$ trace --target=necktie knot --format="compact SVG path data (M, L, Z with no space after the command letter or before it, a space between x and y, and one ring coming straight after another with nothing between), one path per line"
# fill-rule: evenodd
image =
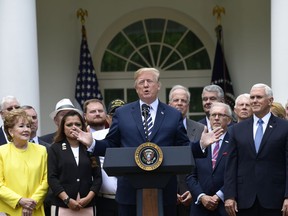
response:
M264 122L261 118L260 120L259 118L258 123L259 126L263 124Z

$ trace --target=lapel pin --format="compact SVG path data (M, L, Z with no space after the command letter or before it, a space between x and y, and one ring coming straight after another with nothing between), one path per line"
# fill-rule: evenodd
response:
M161 112L162 116L164 113L162 110Z
M62 150L67 150L66 143L62 143Z
M227 143L229 143L229 141L227 140L224 141Z
M269 128L273 128L273 126L271 125L269 125Z

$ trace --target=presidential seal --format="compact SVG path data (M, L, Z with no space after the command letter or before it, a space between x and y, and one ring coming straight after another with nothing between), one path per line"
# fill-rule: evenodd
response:
M155 144L150 142L147 142L142 144L138 147L137 148L135 152L135 161L138 166L142 169L146 171L151 171L157 169L161 164L163 160L163 153L161 149L158 145Z

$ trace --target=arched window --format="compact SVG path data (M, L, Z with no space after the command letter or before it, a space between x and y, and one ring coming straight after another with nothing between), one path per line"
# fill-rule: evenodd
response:
M183 25L171 20L154 18L152 19L145 19L134 23L128 26L118 33L108 45L101 63L101 72L120 72L135 71L139 68L144 67L153 67L158 68L162 71L188 70L203 69L210 69L211 67L209 56L205 47L201 41L193 32Z
M210 84L211 74L211 60L214 53L214 46L212 40L203 28L189 16L175 10L164 8L150 8L132 12L117 20L102 36L98 41L93 54L94 65L102 92L104 93L104 99L106 104L116 98L120 98L130 102L138 99L137 95L134 89L133 72L142 67L156 67L161 73L161 81L162 85L159 97L161 101L168 102L168 94L173 85L179 84L187 87L191 93L191 100L189 114L193 119L201 118L204 114L202 109L201 94L203 86Z

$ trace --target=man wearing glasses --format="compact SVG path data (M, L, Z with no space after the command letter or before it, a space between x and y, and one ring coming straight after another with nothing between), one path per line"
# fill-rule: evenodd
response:
M20 108L20 104L16 97L12 96L6 96L2 98L0 106L0 112L2 120L4 120L4 116L6 112L9 112L14 109L18 109ZM4 126L3 124L0 128L0 145L2 145L8 143L7 137L4 131Z
M227 216L224 205L224 175L228 144L229 142L228 125L230 124L232 117L232 112L229 105L222 103L218 102L214 102L211 106L210 110L210 114L209 118L212 129L219 127L223 128L224 133L220 136L220 140L214 143L208 147L208 154L206 158L195 158L195 162L196 168L192 173L187 179L187 184L193 198L193 201L191 207L191 215L196 216L200 216L204 215L209 216Z

